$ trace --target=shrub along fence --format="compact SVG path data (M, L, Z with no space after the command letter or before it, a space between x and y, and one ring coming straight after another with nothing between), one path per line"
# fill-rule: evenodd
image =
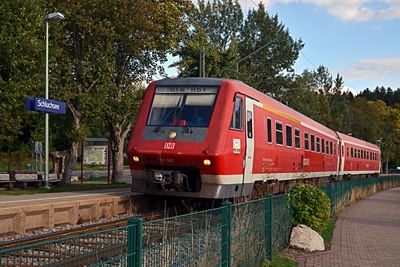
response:
M129 219L127 226L69 238L59 239L7 250L0 250L1 266L133 266L137 267L146 266L261 266L264 260L269 259L283 251L287 246L292 225L292 210L290 198L290 194L275 196L267 196L263 199L236 204L224 203L222 207L200 212L153 221L145 222L139 219ZM364 179L328 185L322 188L327 194L331 200L333 210L338 203L345 204L350 198L351 191L356 187L365 188L373 187L382 190L400 185L400 177L388 177Z

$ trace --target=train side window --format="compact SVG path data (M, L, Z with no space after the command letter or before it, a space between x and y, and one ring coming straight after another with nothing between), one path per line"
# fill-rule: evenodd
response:
M304 144L305 150L309 150L309 134L306 132L304 132Z
M323 137L321 140L321 151L324 155L325 151L325 140Z
M286 143L287 147L292 147L292 127L288 125L286 125Z
M358 149L358 157L360 160L361 156L361 151L362 150Z
M333 144L331 140L330 142L330 155L334 154L333 153Z
M242 117L243 111L242 113L243 106L243 102L242 98L237 97L235 101L234 109L230 128L236 130L242 130L243 128L243 115Z
M312 133L311 136L311 151L315 151L315 137Z
M295 129L295 147L296 149L300 149L300 130L296 128Z
M276 121L276 144L279 145L283 145L283 134L282 123L278 121Z
M351 149L351 158L354 158L354 152L352 146Z
M337 144L334 144L334 156L338 155L337 154Z
M329 146L329 142L330 141L326 140L326 154L330 155L328 154L330 154Z
M267 141L270 145L272 142L272 122L271 118L267 118Z
M252 118L252 113L251 111L247 111L247 134L248 138L252 138L253 136Z
M320 152L320 137L316 137L316 149L319 154Z

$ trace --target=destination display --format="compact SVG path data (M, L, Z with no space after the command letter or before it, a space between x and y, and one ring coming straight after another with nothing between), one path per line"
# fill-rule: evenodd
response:
M208 87L202 86L167 86L169 87L163 86L157 86L156 91L156 93L182 93L199 94L210 93L214 94L218 92L218 87L212 87L206 86Z

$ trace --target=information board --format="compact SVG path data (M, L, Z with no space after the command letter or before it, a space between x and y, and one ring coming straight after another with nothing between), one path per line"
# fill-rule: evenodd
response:
M88 165L106 165L107 163L107 146L84 146L83 149L83 164Z

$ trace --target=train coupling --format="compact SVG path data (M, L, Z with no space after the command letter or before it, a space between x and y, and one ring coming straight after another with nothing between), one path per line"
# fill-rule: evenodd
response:
M186 187L188 187L188 176L185 174L179 171L156 170L150 170L149 173L149 182L151 183L160 184L164 190L169 190L173 189L181 191L187 190L191 189Z

